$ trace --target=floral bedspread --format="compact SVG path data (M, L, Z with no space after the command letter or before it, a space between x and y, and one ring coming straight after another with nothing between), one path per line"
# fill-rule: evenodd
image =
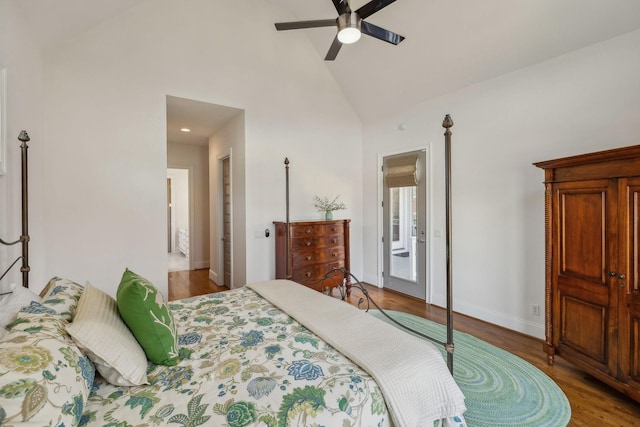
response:
M151 426L176 424L188 427L202 426L310 426L342 427L357 426L391 426L383 398L375 382L369 375L338 352L250 289L241 289L176 301L170 304L178 329L181 360L175 367L149 365L149 386L119 387L108 384L97 375L89 400L82 417L81 425L114 426Z

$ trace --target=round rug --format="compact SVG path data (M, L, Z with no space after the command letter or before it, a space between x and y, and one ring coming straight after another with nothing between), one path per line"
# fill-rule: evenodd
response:
M498 427L507 426L540 427L547 426L551 427L566 426L571 418L571 411L569 402L562 390L544 373L526 361L508 352L465 333L454 331L454 378L464 395L467 409L464 415L469 427ZM386 310L388 314L396 320L418 331L442 341L446 341L446 330L445 326L411 314L396 311ZM393 323L376 310L370 310L369 313L393 325ZM437 346L446 358L445 352L441 345Z

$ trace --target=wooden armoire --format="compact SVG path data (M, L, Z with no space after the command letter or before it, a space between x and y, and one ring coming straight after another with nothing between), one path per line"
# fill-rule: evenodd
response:
M545 225L546 233L545 320L546 338L544 347L550 364L556 354L578 366L583 370L640 402L640 145L534 163L545 172Z

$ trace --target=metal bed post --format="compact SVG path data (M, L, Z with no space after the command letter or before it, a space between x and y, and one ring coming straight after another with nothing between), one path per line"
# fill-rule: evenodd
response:
M23 287L29 287L29 271L30 273L28 244L30 240L28 232L28 144L30 139L26 131L22 130L17 138L21 141L21 163L22 173L21 177L22 219L22 225L21 234L18 240L11 242L6 242L0 238L0 244L10 246L18 243L22 243L22 250L21 255L12 262L7 269L0 274L0 280L6 276L11 269L18 261L22 260L21 270L22 274L22 283Z
M454 124L449 114L446 114L442 124L445 129L445 176L446 198L446 261L447 269L446 292L447 330L447 340L445 347L447 354L447 365L450 371L453 375L453 355L454 351L453 336L453 319L452 296L452 267L451 244L452 231L451 220L451 147L451 128Z
M21 237L22 247L22 267L21 267L23 286L28 288L29 284L29 274L30 270L29 261L29 251L28 244L30 240L28 229L28 147L27 143L30 139L26 131L22 130L18 138L21 142L22 158L21 157L22 165L22 233Z
M290 210L289 197L289 161L286 157L284 161L285 167L286 189L286 239L285 252L286 268L285 270L287 279L291 280L291 264L289 259L290 255L290 218L289 214Z

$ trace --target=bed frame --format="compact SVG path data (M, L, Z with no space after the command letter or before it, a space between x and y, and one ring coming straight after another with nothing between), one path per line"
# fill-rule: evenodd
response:
M451 128L454 124L449 114L446 114L442 124L445 129L445 169L446 225L446 343L433 337L429 336L399 322L388 314L373 300L364 286L352 273L343 268L336 268L329 271L317 281L322 283L326 280L331 280L335 282L343 300L347 297L347 282L350 281L349 289L356 287L362 292L367 302L367 311L372 303L383 315L395 324L408 331L444 347L447 355L447 367L453 375L453 356L454 352L453 333L453 309L451 241L452 231L451 210ZM289 199L289 160L285 157L286 202L286 238L285 259L289 259L290 247L290 210ZM291 278L290 263L286 262L287 278ZM365 301L362 297L358 303L358 307ZM341 283L337 283L336 277L343 278ZM334 273L342 273L339 276Z
M322 280L333 280L336 272L342 272L343 282L351 278L353 279L351 286L360 289L367 300L367 311L369 308L369 304L373 304L383 315L402 328L444 347L447 355L447 364L449 371L453 374L453 356L454 352L453 333L452 275L451 236L452 234L451 217L451 129L453 122L449 114L444 117L442 125L445 129L445 168L446 222L446 269L447 273L446 284L446 342L433 338L402 324L394 319L376 304L360 281L351 273L345 269L334 269L326 273ZM22 130L18 138L21 142L22 176L21 182L22 198L22 233L16 241L5 241L0 238L0 244L10 246L22 243L22 253L0 275L1 281L17 263L21 260L22 286L29 287L29 253L28 246L30 239L28 232L28 147L27 143L30 139L27 132ZM285 157L286 181L286 230L287 234L286 255L287 259L290 252L289 226L290 222L289 207L289 160ZM341 293L346 291L342 283L338 287ZM287 278L291 273L287 271Z
M21 243L22 249L21 254L4 270L0 276L1 281L19 261L22 261L20 270L22 273L22 284L25 288L29 286L29 274L30 270L29 261L29 250L28 246L30 239L28 231L28 152L27 154L28 147L27 143L30 139L26 131L22 130L17 138L20 140L22 173L21 184L22 196L22 232L18 239L14 241L5 241L0 238L0 245L12 246Z

